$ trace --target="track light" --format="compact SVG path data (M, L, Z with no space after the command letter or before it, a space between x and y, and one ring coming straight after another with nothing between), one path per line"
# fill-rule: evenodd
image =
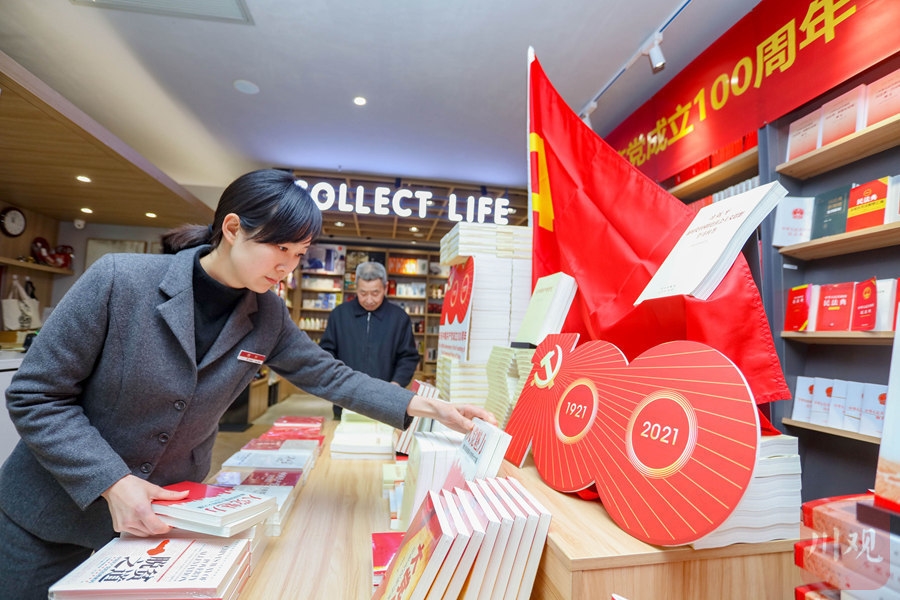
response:
M659 44L662 40L662 33L655 33L644 47L642 53L648 56L653 74L662 71L665 67L666 62Z

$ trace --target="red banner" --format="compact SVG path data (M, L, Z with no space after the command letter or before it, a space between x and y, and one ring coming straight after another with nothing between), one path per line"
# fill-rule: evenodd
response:
M763 0L754 9L717 40L655 95L606 137L608 143L653 180L662 181L689 167L719 149L815 98L900 50L900 3L896 0Z

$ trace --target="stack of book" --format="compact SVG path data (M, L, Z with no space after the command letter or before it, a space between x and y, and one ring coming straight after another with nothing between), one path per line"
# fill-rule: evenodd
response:
M719 527L691 544L695 549L718 547L736 543L751 543L782 539L798 538L800 533L801 481L801 466L797 437L784 435L760 436L753 475L741 499L733 511Z
M859 382L819 377L797 376L791 419L881 438L885 420L885 408L888 386L880 384Z
M329 448L331 459L351 459L392 460L394 456L394 427L361 416L345 409L342 414L341 421L335 429Z
M874 496L868 493L824 498L806 502L802 507L803 524L809 529L807 538L795 544L795 564L806 572L808 577L820 580L833 588L842 590L841 598L900 598L900 538L890 532L864 522L856 517L862 507L864 512L874 506Z
M530 597L537 569L546 541L551 515L518 481L510 478L495 478L465 482L464 486L440 491L429 491L404 535L396 553L372 599L389 598L419 599L432 598L507 598L526 599Z
M267 535L275 537L279 536L301 487L300 480L301 474L296 471L286 471L254 470L238 485L231 489L238 491L258 495L275 497L277 506L276 511L265 520L265 531Z
M416 432L431 431L433 424L433 419L414 416L409 426L403 431L395 430L394 450L398 453L408 455L413 441L413 437ZM434 386L426 382L419 380L414 380L410 386L411 391L423 397L439 399L441 398L439 390Z
M171 526L190 531L223 537L229 537L264 521L277 510L277 499L273 496L221 486L186 481L165 486L165 489L190 492L186 498L179 500L154 500L152 504L153 510L162 521Z
M514 406L527 380L533 365L531 361L534 354L534 349L528 348L518 348L495 346L487 363L488 392L484 407L493 414L501 428L505 427Z
M283 444L278 450L240 450L233 454L221 464L224 471L243 471L247 473L261 469L283 471L301 471L301 481L305 482L309 472L314 464L317 451L309 449L285 449Z
M92 598L136 598L156 600L194 598L237 599L250 573L250 542L246 539L129 538L115 538L67 575L49 588L50 600L62 600Z
M437 362L436 385L442 397L447 398L453 398L455 403L465 403L484 407L488 393L487 362L479 363L461 360L447 355L439 355Z

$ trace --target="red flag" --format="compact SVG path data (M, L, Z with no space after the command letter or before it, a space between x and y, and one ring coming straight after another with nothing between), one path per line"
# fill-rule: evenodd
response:
M694 212L635 168L582 122L551 85L536 58L530 63L529 134L530 158L530 187L533 215L533 279L562 270L575 278L579 288L563 331L582 333L582 339L604 340L615 345L631 360L653 346L672 340L695 340L719 350L739 367L759 404L790 398L759 293L743 254L739 256L716 291L705 301L686 296L649 300L637 306L632 305L693 218ZM763 418L763 431L776 432Z

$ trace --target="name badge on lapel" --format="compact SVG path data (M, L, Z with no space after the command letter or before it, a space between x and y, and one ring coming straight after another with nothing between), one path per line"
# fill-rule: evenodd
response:
M262 364L267 356L261 354L255 353L245 350L241 350L238 356L238 360L258 364Z

